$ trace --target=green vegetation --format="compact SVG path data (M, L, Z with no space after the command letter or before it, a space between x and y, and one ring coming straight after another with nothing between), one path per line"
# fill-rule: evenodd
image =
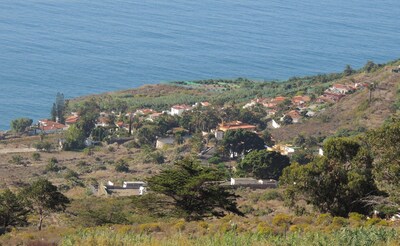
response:
M14 132L19 133L25 132L29 126L30 127L32 125L33 121L32 119L24 118L18 118L20 119L16 119L11 122L11 128Z
M41 158L41 157L40 153L36 152L35 151L32 155L32 159L35 161L39 161Z
M245 155L254 150L261 150L265 148L264 142L256 133L242 130L233 131L229 130L224 134L224 136L221 144L225 154L226 154L234 158L238 157L242 155Z
M400 155L399 142L400 144L400 120L392 120L394 121L376 130L371 131L367 134L367 138L371 145L371 149L374 156L374 172L375 180L379 188L384 191L389 195L391 200L397 204L400 204Z
M52 183L45 179L39 179L26 188L22 192L24 197L27 201L32 210L39 216L39 221L37 226L40 231L42 228L42 224L44 219L49 212L64 211L68 203L70 203L69 199L59 192L56 186L55 187Z
M365 200L369 196L379 195L379 193L375 185L372 173L373 165L372 167L373 159L366 147L368 146L363 146L355 140L346 138L332 138L325 142L324 147L326 155L317 159L306 165L302 166L293 164L285 170L281 180L283 184L287 184L287 192L290 199L296 199L296 197L301 196L309 203L322 212L327 212L333 215L346 216L351 212L368 213L372 209Z
M159 174L154 176L148 180L150 189L157 193L162 194L169 198L165 202L165 204L172 203L179 211L186 220L197 220L211 216L215 216L219 217L224 216L226 211L241 215L243 215L241 211L237 208L236 200L237 196L215 182L221 179L221 174L209 168L202 167L195 161L189 159L185 159L177 162L173 168L164 170Z
M289 158L280 154L280 153L274 151L270 152L265 150L255 150L247 154L243 160L239 163L238 168L238 172L245 174L245 176L250 175L259 179L273 179L277 180L281 175L284 168L290 165Z
M38 151L51 152L54 148L53 144L47 141L41 141L39 142L33 144L35 145L33 145Z
M115 171L120 172L129 172L129 166L126 162L125 160L121 159L119 160L118 160L115 166Z
M29 212L24 201L23 197L15 194L8 189L0 193L0 225L4 228L11 226L13 227L18 226L23 226L27 225L27 216Z
M23 162L24 158L20 155L16 154L18 155L14 155L12 156L10 161L8 162L19 165L23 164Z
M75 125L71 125L65 133L65 141L63 145L64 150L76 150L83 149L85 146L84 142L85 140L85 135L84 131L77 126Z
M58 121L56 122L64 123L65 121L64 117L65 113L66 105L65 101L64 96L63 94L58 92L56 96L55 104L54 102L51 111L51 120L55 122Z
M226 232L210 232L210 234L196 237L190 236L186 234L177 233L167 238L163 238L161 242L159 238L151 234L141 233L135 233L135 228L127 227L114 228L117 231L110 231L108 227L101 227L97 228L79 230L72 234L66 235L62 240L61 245L69 246L76 245L116 245L120 244L127 245L191 245L198 246L251 245L269 245L284 246L297 245L301 246L320 245L330 245L334 246L351 245L358 246L371 245L396 245L400 239L399 232L393 229L375 227L348 229L347 228L331 232L318 231L298 232L293 232L286 235L275 235L267 230L265 232L260 230L260 233L239 233L235 230ZM161 229L151 229L150 232L159 230Z

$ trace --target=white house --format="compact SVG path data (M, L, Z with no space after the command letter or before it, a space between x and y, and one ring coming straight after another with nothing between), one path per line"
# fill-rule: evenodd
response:
M141 187L145 187L146 185L146 183L141 181L124 181L123 184L123 188L126 189L139 189Z
M192 107L187 105L175 105L171 107L171 115L177 115L179 116L184 112L192 109Z
M275 121L276 120L272 120L272 127L275 128L279 128L282 126Z
M272 179L266 180L259 180L252 178L231 178L230 183L231 186L242 187L249 187L257 189L271 188L277 188L278 184L278 182L277 181Z

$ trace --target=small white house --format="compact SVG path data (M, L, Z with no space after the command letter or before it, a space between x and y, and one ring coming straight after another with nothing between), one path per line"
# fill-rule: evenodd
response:
M263 180L259 179L259 180L252 178L231 178L230 183L231 186L235 186L240 187L238 186L244 187L261 188L277 188L278 184L279 183L275 180L271 179L267 180Z
M318 154L319 156L323 156L324 154L324 152L322 148L319 148Z
M286 154L287 155L295 152L295 149L291 147L287 146L285 146L284 149L284 151Z
M174 115L178 115L178 116L182 115L182 113L188 110L192 109L193 108L187 105L175 105L171 107L171 113L169 114Z
M275 121L276 120L272 120L272 127L275 128L279 128L282 126Z
M146 183L141 181L124 181L123 184L123 188L126 189L140 189L140 187L145 187L146 185Z

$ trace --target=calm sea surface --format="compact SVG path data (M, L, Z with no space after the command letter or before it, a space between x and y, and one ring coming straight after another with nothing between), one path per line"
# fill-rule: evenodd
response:
M62 92L69 98L81 95L135 87L149 83L223 77L223 78L246 77L257 79L285 79L295 75L308 75L343 70L346 63L359 69L368 59L380 63L400 58L400 0L394 0L302 0L268 0L207 0L195 1L173 0L94 0L0 0L0 129L8 129L10 120L22 116L37 119L49 116L51 106L57 92Z

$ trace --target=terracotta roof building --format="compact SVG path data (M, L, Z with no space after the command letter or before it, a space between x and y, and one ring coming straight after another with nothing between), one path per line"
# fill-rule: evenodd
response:
M78 119L79 121L79 116L75 115L73 115L68 117L67 117L65 121L66 126L67 125L71 125L77 123Z
M220 123L218 126L216 132L215 130L215 135L216 139L221 140L223 137L225 132L229 130L234 130L232 131L239 130L256 131L256 126L250 124L244 123L243 123L240 121L234 121L232 122L224 123Z
M307 103L311 101L311 98L308 96L294 96L292 99L292 103L296 105L301 105Z
M256 128L256 126L250 124L244 123L243 123L240 121L232 121L234 122L222 123L218 125L218 130L225 132L229 130L240 130L238 129L247 130L255 130Z
M60 132L68 128L67 127L67 126L63 124L45 119L43 120L39 120L39 128L42 132L47 133L55 133Z

